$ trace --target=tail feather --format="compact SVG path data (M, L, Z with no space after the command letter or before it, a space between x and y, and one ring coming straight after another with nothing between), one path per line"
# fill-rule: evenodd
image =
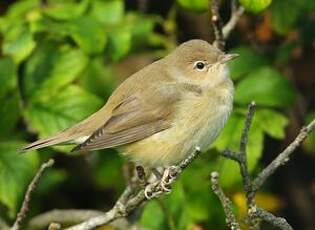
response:
M21 152L25 152L27 151L34 150L46 147L63 143L67 142L73 139L72 137L65 137L65 135L62 135L62 133L55 135L47 138L38 140L25 146L21 149Z

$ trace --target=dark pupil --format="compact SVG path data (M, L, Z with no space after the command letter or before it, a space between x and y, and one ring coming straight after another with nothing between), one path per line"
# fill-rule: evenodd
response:
M196 66L197 66L198 69L203 69L204 67L204 63L200 62L198 62Z

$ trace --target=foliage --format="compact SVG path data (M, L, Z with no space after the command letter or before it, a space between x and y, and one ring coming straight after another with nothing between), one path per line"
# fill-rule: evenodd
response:
M174 44L174 34L163 33L164 27L173 19L128 10L123 0L93 0L69 1L51 0L46 1L32 0L14 1L0 18L1 47L0 70L0 217L12 220L20 204L22 196L40 161L50 156L61 157L63 162L78 161L83 158L87 167L82 170L61 164L53 171L44 177L34 213L44 210L43 202L45 195L53 194L55 187L64 187L64 191L79 189L83 184L79 178L88 178L88 188L101 193L103 204L95 201L92 208L102 208L112 203L124 187L121 169L124 162L113 150L105 150L94 153L87 157L79 156L68 158L68 147L57 147L21 155L17 155L18 148L26 142L49 135L72 125L86 117L101 107L122 78L116 71L117 65L129 56L149 52L155 57L165 55ZM248 149L249 168L252 172L257 166L264 152L264 144L267 136L278 140L284 138L288 119L286 113L295 101L296 91L279 65L286 66L290 58L291 50L297 45L292 43L277 48L272 54L255 49L252 45L244 43L235 46L228 52L241 54L239 58L230 64L231 76L235 84L235 108L225 128L211 150L196 161L192 167L186 170L170 195L146 205L140 220L141 224L151 229L188 229L198 225L215 226L219 229L223 229L224 217L218 201L211 193L208 179L210 171L219 170L221 174L221 183L230 191L234 191L240 183L239 171L235 163L218 157L218 153L226 149L238 149L247 104L253 100L257 101L258 107L251 131ZM299 19L315 8L313 1L304 0L300 1L268 0L242 0L241 3L247 11L258 13L264 10L271 14L271 26L275 34L284 36L294 28L299 29ZM208 0L176 0L177 4L183 7L185 11L204 12L208 7ZM55 203L63 207L91 207L85 203L74 205L60 200ZM315 147L313 142L307 145L310 149Z

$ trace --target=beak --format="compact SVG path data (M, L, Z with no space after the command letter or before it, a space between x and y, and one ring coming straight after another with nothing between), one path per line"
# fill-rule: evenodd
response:
M236 58L239 57L239 54L224 54L221 59L220 62L222 64L223 64Z

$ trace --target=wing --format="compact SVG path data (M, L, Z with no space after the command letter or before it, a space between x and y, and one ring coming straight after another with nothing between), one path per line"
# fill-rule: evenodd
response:
M85 142L75 147L72 151L93 150L108 148L123 145L143 139L156 133L169 128L172 126L172 120L175 107L180 98L180 93L173 87L167 87L157 90L145 90L145 92L137 93L126 98L113 109L111 116L102 127L98 128Z

